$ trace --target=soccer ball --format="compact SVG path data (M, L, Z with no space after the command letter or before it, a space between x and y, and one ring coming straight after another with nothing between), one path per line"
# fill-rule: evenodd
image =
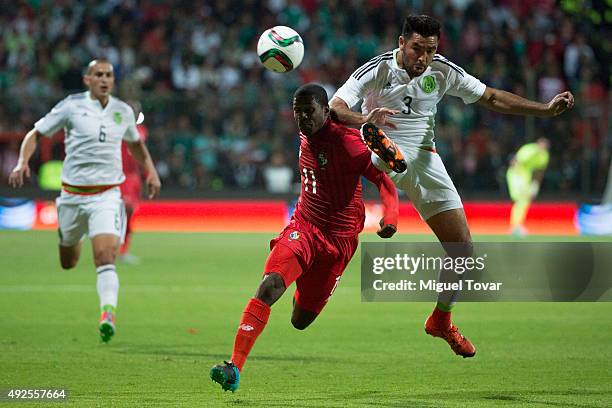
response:
M258 55L264 67L278 73L282 73L290 71L298 67L302 61L304 53L303 41L299 34L291 28L286 26L275 26L263 32L258 41L257 50Z

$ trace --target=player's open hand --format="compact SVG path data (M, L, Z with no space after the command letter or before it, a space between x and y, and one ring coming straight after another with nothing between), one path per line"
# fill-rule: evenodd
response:
M574 105L574 97L572 93L568 91L558 94L548 103L547 110L550 116L556 116L573 107Z
M399 113L399 111L383 107L379 107L381 108L376 108L369 112L365 119L365 123L369 122L373 123L378 126L385 126L392 129L397 129L396 125L390 121L388 117Z
M24 165L18 164L13 170L9 176L8 181L10 186L17 188L22 187L24 183L24 178L30 178L30 170L27 164Z
M380 221L380 228L377 232L378 236L382 238L390 238L396 233L397 229L395 225L389 224L385 224L384 219L383 217Z
M159 195L161 188L161 182L157 173L155 172L151 172L147 175L146 180L148 199L152 199Z

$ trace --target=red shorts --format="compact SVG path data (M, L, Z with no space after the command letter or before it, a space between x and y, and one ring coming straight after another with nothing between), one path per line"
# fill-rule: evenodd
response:
M123 202L128 206L135 208L138 204L141 198L142 184L141 180L140 175L136 174L126 174L126 179L120 186Z
M271 252L268 257L264 269L264 274L275 272L280 274L287 288L295 281L297 286L294 298L301 308L316 313L320 313L336 288L347 265L357 249L358 243L358 236L340 237L325 234L312 224L292 219L279 236L270 242Z

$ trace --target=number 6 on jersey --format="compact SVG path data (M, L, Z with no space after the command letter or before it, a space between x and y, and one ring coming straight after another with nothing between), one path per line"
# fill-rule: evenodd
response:
M106 141L106 137L105 126L103 125L100 126L99 134L99 138L98 138L100 142L104 142Z

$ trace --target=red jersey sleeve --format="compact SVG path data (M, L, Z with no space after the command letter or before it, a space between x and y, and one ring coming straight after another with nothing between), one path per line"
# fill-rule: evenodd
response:
M362 173L365 177L377 187L379 191L380 198L383 204L384 210L384 224L391 224L397 228L399 213L399 203L397 191L393 183L387 175L378 169L369 160L366 168Z

